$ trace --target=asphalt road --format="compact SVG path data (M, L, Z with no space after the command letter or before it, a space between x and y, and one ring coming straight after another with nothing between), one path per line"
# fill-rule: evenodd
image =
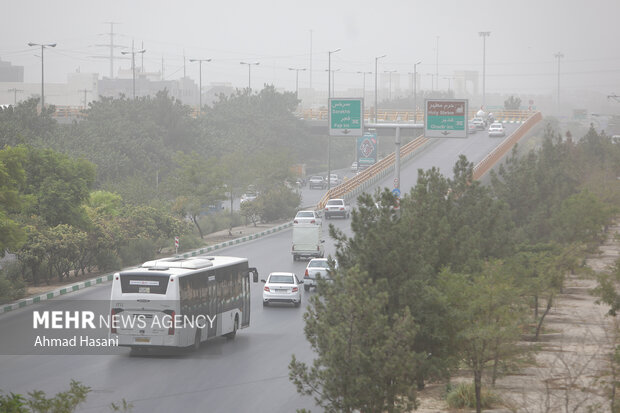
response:
M150 355L142 357L131 356L128 349L121 348L107 355L5 355L12 332L17 326L32 325L31 312L33 308L54 308L71 304L66 300L109 300L110 284L89 288L58 299L47 301L0 316L0 389L6 393L12 392L25 394L36 389L44 390L48 395L67 389L72 378L92 388L86 403L80 407L79 412L110 412L109 404L124 399L133 404L135 412L293 412L300 407L320 411L311 398L299 396L288 378L288 364L293 353L302 361L310 362L314 356L303 334L303 315L308 296L315 292L303 292L303 304L300 309L289 306L263 308L261 302L262 286L260 282L252 285L251 326L238 333L234 340L219 338L204 344L198 352L181 352L175 355ZM460 154L465 154L469 160L476 163L501 142L502 138L489 138L483 131L464 139L436 139L401 169L401 191L408 191L416 182L418 169L428 169L433 166L439 167L444 175L451 176L453 166ZM271 271L292 271L302 277L307 262L293 262L290 252L291 234L290 229L259 240L224 249L218 254L248 257L251 266L256 266L262 279ZM326 253L334 253L334 245L327 232L329 222L349 233L349 220L330 220L323 223ZM305 188L302 195L304 205L316 204L324 192ZM387 177L379 186L392 188L393 177ZM517 126L507 125L510 134Z

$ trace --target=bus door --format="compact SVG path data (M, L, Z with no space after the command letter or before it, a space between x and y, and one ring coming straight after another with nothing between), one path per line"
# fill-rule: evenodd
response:
M241 326L245 327L249 326L250 318L250 288L249 277L244 274L241 278L242 282L242 313Z
M217 324L219 321L217 315L217 307L218 301L216 275L212 275L208 277L208 282L207 286L208 292L208 300L207 313L208 317L207 322L207 338L209 339L215 337L217 333Z

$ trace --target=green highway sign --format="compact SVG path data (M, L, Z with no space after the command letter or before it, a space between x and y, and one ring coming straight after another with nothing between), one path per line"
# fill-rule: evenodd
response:
M425 99L425 137L429 138L434 137L446 137L467 138L468 130L467 131L468 101L465 99Z
M363 136L363 120L364 111L362 98L329 98L329 117L328 121L329 127L329 136Z

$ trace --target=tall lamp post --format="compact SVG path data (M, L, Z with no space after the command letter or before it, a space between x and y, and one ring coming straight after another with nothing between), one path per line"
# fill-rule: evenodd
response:
M331 95L329 96L335 96L335 92L334 88L335 82L335 72L337 72L341 70L339 69L335 69L331 70ZM328 71L327 69L326 72Z
M363 74L363 89L362 98L365 98L366 89L365 85L366 85L365 77L366 79L366 74L372 74L372 72L369 72L357 71L357 74Z
M486 39L489 35L490 37L490 33L491 32L488 31L484 32L479 32L479 37L480 35L483 39L483 74L482 81L483 79L482 96L482 106L484 107L486 102L485 101L486 90L485 87L486 63Z
M387 56L388 55L384 55L376 57L375 58L375 88L374 95L375 105L374 109L375 113L375 123L377 123L378 105L377 89L378 83L378 73L377 75L378 67L378 60Z
M211 59L189 59L190 62L198 62L199 64L199 114L201 114L202 102L202 70L201 66L203 62L209 62L213 59L209 58Z
M394 73L397 71L395 70L388 70L383 72L389 74L389 99L391 102L392 96L392 73Z
M288 70L291 70L296 72L296 86L295 93L296 99L298 96L298 85L299 71L306 71L306 68L295 68L289 67Z
M559 115L560 107L560 60L564 57L564 53L559 52L554 55L557 58L558 62L557 86L557 101L558 113Z
M41 68L42 66L41 73L41 113L43 113L44 105L44 49L47 47L56 47L56 43L41 44L29 42L27 46L40 46L41 48Z
M330 106L331 92L331 80L332 76L331 67L331 54L341 51L341 47L332 51L328 51L328 106ZM331 136L328 136L328 162L327 160L328 168L328 173L327 177L328 185L328 193L331 188ZM328 107L329 113L331 113L331 107Z
M146 52L146 50L145 49L137 50L134 49L134 44L132 40L132 50L130 51L123 51L120 53L124 55L129 54L133 55L132 56L132 89L133 97L134 101L136 97L135 78L135 56L137 53L142 54Z
M251 66L255 65L256 66L260 64L260 62L240 62L240 64L249 66L248 67L248 90L250 94L251 92Z
M444 80L448 80L448 94L450 94L451 90L451 82L452 78L450 77L443 77Z
M414 64L414 123L418 122L417 121L417 66L423 62L419 61L418 62Z

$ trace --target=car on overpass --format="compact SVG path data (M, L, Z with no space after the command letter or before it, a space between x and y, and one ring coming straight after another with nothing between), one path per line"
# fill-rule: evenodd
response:
M308 181L309 190L310 189L326 189L327 187L327 183L326 179L321 176L317 175L315 176L311 176Z
M505 131L502 123L497 122L492 124L491 124L488 131L488 135L491 137L501 137L505 136Z
M483 118L479 117L475 117L469 122L474 124L478 130L485 130L486 126L486 124Z

